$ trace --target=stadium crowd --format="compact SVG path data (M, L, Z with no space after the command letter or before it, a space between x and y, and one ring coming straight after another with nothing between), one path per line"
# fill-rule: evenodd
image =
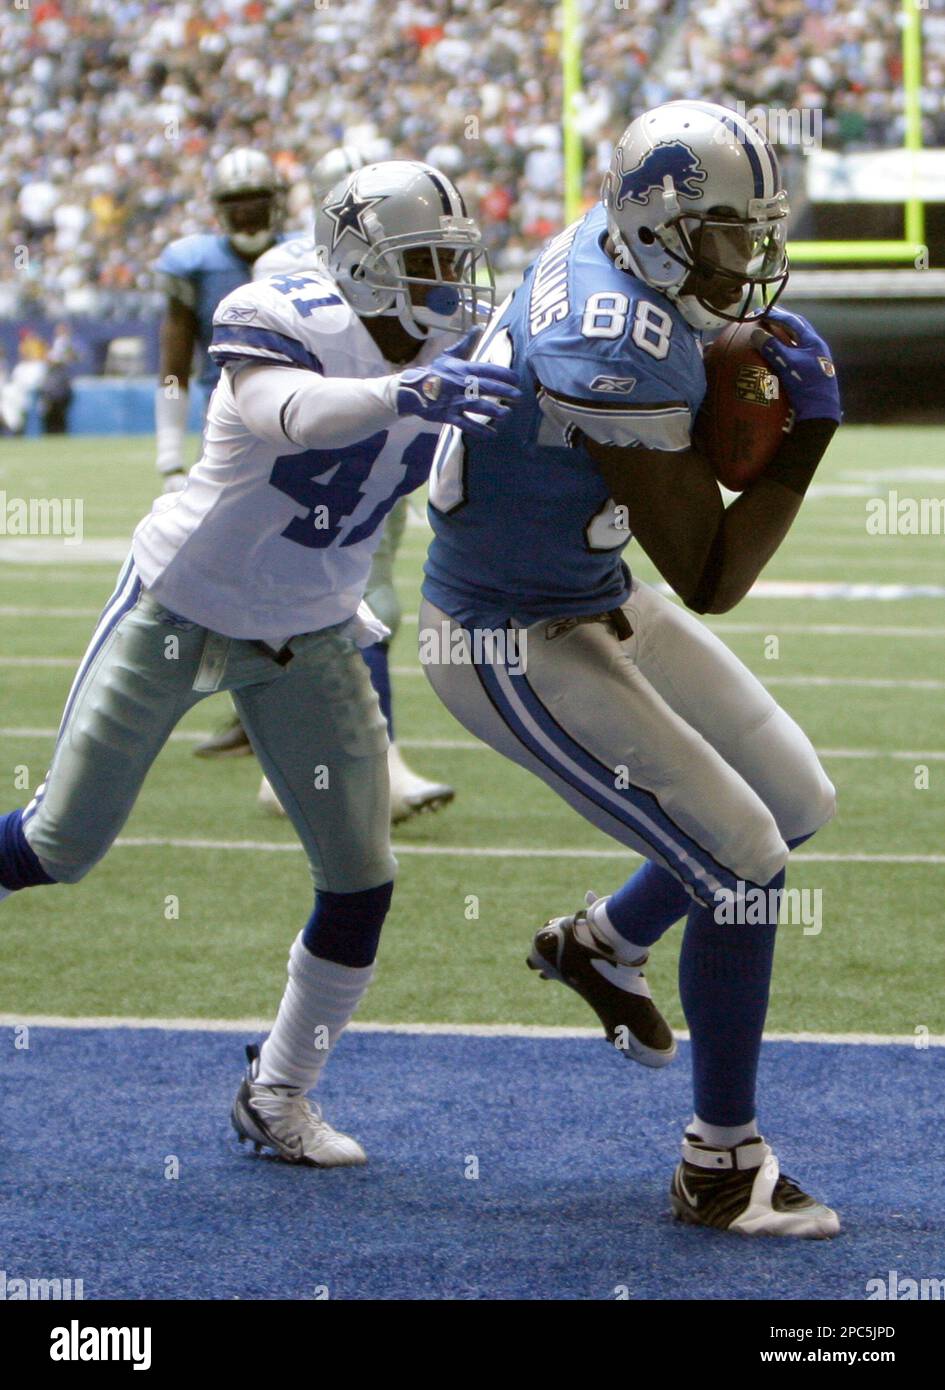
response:
M0 318L43 309L49 316L122 313L157 302L151 264L168 239L213 225L205 190L211 166L229 147L249 143L272 154L290 186L290 226L308 226L310 197L305 173L324 151L341 142L367 146L379 157L423 156L460 179L468 202L481 219L499 270L516 271L562 219L560 20L555 0L273 0L34 0L28 7L0 9L0 102L7 134L0 152L0 177L9 194L0 213L4 266L0 273ZM824 109L824 143L845 149L899 142L901 113L899 34L894 0L711 0L697 7L680 0L584 0L584 86L578 118L587 149L587 196L594 197L613 136L641 109L677 95ZM928 142L945 144L945 0L928 0L925 13Z

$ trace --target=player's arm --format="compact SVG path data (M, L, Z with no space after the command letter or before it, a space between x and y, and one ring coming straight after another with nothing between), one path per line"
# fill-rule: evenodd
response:
M626 509L629 528L670 586L694 612L724 613L740 603L785 538L799 510L806 486L833 430L822 440L809 438L799 451L793 439L790 459L781 460L790 466L779 475L777 458L768 475L759 479L726 508L708 461L696 450L670 451L608 445L584 439L616 503ZM813 466L804 467L803 457Z
M725 509L713 471L704 456L691 446L689 414L681 400L665 399L670 393L657 377L642 378L636 389L652 393L651 406L608 398L591 400L589 391L578 402L547 390L543 409L554 417L556 413L578 428L616 503L625 508L629 526L662 575L688 606L699 612L725 613L741 601L787 535L807 489L840 418L839 399L829 351L804 319L775 310L768 317L783 320L796 342L788 346L760 330L757 345L779 377L795 412L795 426L762 476Z
M168 286L164 316L161 321L159 339L159 378L155 401L157 452L157 469L164 476L183 474L186 468L184 448L189 399L189 382L194 350L198 334L197 318L188 299L194 293L189 281L175 279Z
M513 400L520 395L513 372L499 364L467 362L453 352L443 353L426 365L381 378L326 378L316 357L297 339L277 329L264 329L262 338L255 329L217 322L210 355L229 371L239 414L249 431L270 443L301 448L344 448L396 423L404 415L429 423L454 425L481 436L489 433L489 422L502 418L510 408L496 399ZM277 354L285 365L273 365ZM271 354L269 363L262 355Z
M679 592L689 606L700 612L727 612L741 601L783 540L801 506L804 495L842 417L836 373L829 349L806 318L775 308L765 315L789 331L789 342L758 328L752 342L776 373L794 411L794 426L763 474L724 512L692 595Z

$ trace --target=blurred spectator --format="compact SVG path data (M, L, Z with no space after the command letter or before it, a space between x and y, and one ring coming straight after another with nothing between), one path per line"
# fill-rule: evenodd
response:
M105 318L160 306L151 266L167 241L214 225L206 193L212 164L234 144L255 144L274 157L289 182L293 224L302 227L311 219L305 173L337 143L372 144L389 157L428 157L458 177L471 211L480 217L499 271L513 274L562 221L560 10L555 0L336 0L323 6L291 0L38 0L27 6L0 6L0 108L5 116L0 181L18 194L0 204L0 239L6 244L0 274L0 312L16 315L43 308L50 317L88 312ZM595 198L611 142L640 110L676 96L821 109L825 144L855 150L901 143L903 124L898 0L613 0L582 0L584 88L575 113L587 154L587 199ZM945 0L921 0L926 84L923 103L926 143L945 145Z
M0 389L0 416L5 429L11 433L19 435L25 432L29 408L42 387L46 373L47 344L41 337L25 326L18 332L17 361L5 378Z
M71 368L77 358L68 325L61 323L56 326L52 343L46 356L46 371L39 392L39 403L44 432L50 434L66 433L68 409L73 397L73 390L71 382Z

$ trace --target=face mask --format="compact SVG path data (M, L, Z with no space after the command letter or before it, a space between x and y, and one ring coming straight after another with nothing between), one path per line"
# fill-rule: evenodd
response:
M268 228L254 233L234 232L229 234L229 239L240 254L244 256L253 258L257 257L272 244L274 239L273 234Z

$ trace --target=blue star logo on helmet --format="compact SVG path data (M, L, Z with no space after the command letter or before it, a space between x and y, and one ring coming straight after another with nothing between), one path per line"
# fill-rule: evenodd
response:
M363 222L364 214L377 204L383 201L383 196L367 197L358 197L354 180L347 185L344 196L338 201L323 206L323 212L333 221L331 251L333 251L343 236L349 232L368 245L372 244Z
M619 182L612 206L618 211L629 201L639 205L646 205L652 192L662 192L664 177L670 174L677 195L693 200L703 198L702 186L708 175L693 150L681 140L659 142L634 167L625 171L622 166L623 150L618 146L616 153L616 168L619 174Z

